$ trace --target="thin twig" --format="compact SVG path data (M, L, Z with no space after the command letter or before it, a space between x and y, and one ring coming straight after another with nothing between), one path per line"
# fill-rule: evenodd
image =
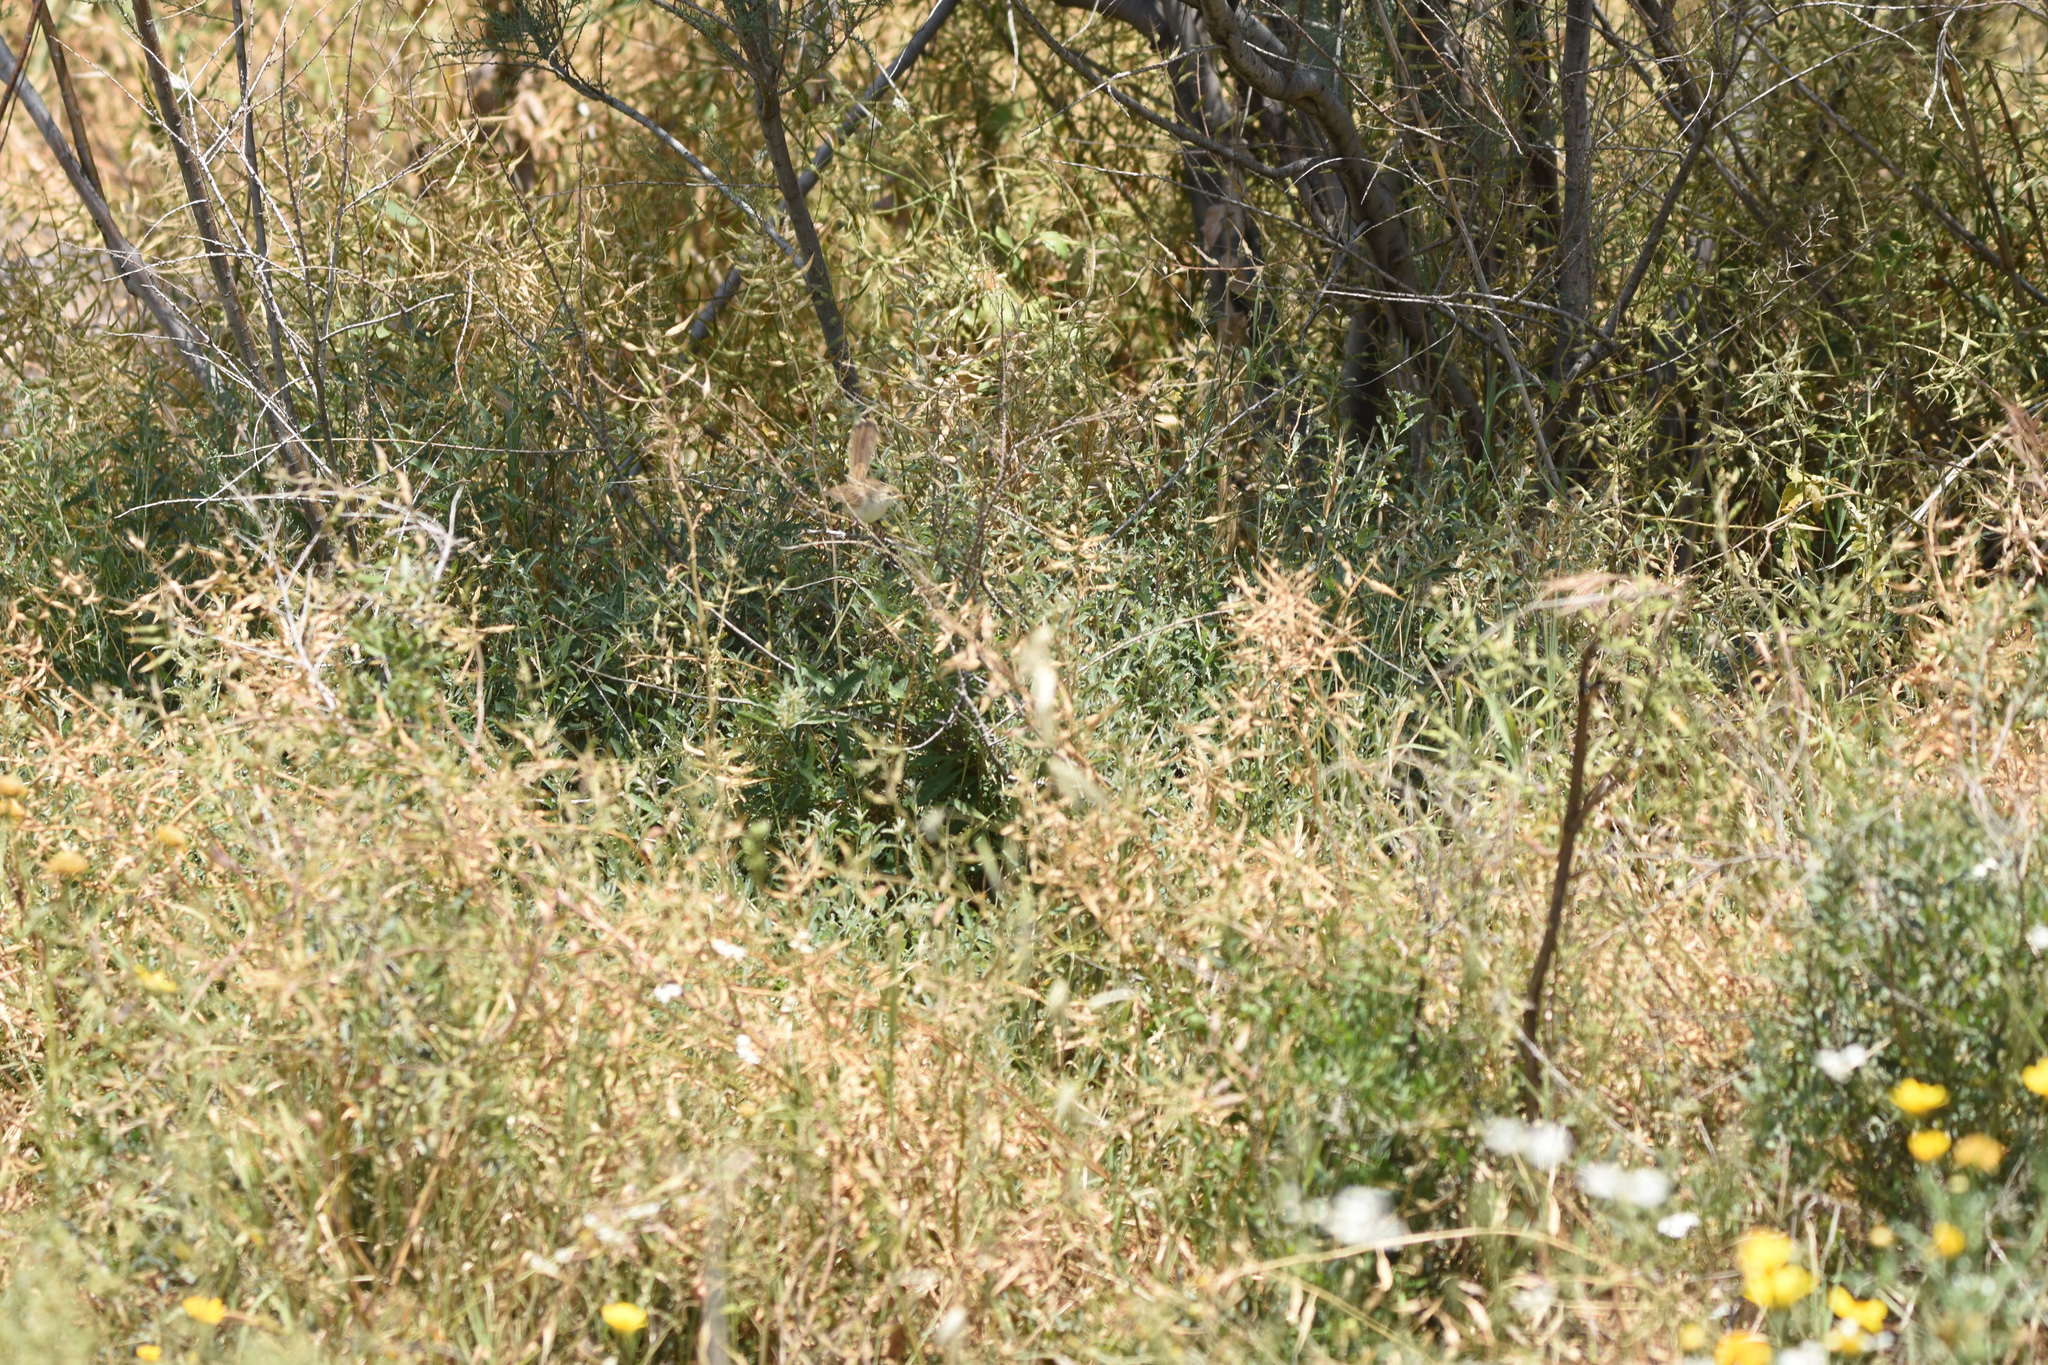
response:
M1541 1112L1543 1061L1538 1042L1545 996L1558 946L1571 880L1577 838L1598 796L1587 798L1584 779L1590 734L1591 703L1594 690L1593 669L1598 650L1597 642L1588 642L1582 653L1577 674L1577 699L1569 782L1544 931L1528 980L1520 1030L1522 1104L1524 1116L1533 1120Z
M134 21L145 55L145 67L188 199L187 207L206 253L214 284L237 356L264 419L291 472L302 484L312 481L316 468L312 453L298 429L282 374L272 375L259 357L233 275L227 246L216 219L206 171L189 136L157 32L150 0L132 0ZM307 497L296 504L312 544L319 545L325 520L320 502Z
M939 0L928 17L896 56L843 112L834 132L819 143L811 157L809 166L798 179L801 194L808 197L835 156L838 148L859 126L874 119L870 106L905 76L958 6L959 0ZM739 266L733 266L693 317L686 331L691 343L700 343L708 337L719 316L743 287L744 277Z
M1819 95L1758 37L1757 46L1768 58L1787 70L1786 83L1819 112L1825 120L1886 171L1905 192L1941 225L1951 237L1980 262L2004 276L2036 305L2048 305L2048 296L1950 212L1909 173L1852 124L1830 102Z
M288 402L287 378L288 372L284 351L283 320L272 285L267 232L268 209L260 173L247 39L248 26L243 0L231 0L239 101L238 111L243 127L243 158L248 190L250 225L250 253L265 314L273 376L280 387L280 399Z
M252 375L260 372L255 350L231 271L229 254L217 222L192 143L186 133L183 115L158 36L150 0L134 0L134 20L145 55L145 67L158 108L158 113L172 146L173 156L187 195L187 208L198 232L237 354Z
M71 148L4 38L0 38L0 74L18 82L19 99L100 235L120 283L147 309L203 391L218 399L224 384L207 352L206 340L173 301L162 279L120 230L102 193Z
M575 72L557 52L551 50L543 56L548 69L569 87L625 116L645 129L698 175L702 182L730 202L773 245L793 262L802 264L802 255L748 199L714 173L709 166L664 126L647 114Z

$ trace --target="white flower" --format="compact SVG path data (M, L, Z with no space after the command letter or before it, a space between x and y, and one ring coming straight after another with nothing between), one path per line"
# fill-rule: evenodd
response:
M1873 1049L1853 1043L1840 1049L1822 1049L1817 1053L1816 1060L1819 1067L1830 1079L1838 1083L1844 1083L1874 1055Z
M1569 1130L1559 1123L1543 1122L1528 1126L1522 1152L1523 1158L1535 1169L1545 1171L1554 1169L1568 1159L1573 1149L1573 1140Z
M736 1034L734 1045L735 1052L741 1062L748 1066L759 1066L763 1060L763 1055L752 1039L745 1033Z
M1701 1219L1698 1214L1691 1212L1678 1212L1666 1216L1658 1221L1656 1228L1661 1235L1673 1240L1681 1240L1687 1237L1701 1225Z
M2027 930L2025 938L2028 945L2037 955L2048 951L2048 923L2036 923Z
M1408 1230L1402 1219L1394 1213L1393 1198L1389 1192L1374 1187L1351 1186L1337 1194L1320 1213L1320 1227L1333 1241L1343 1246L1367 1248L1377 1247L1406 1235Z
M1598 1199L1609 1200L1618 1199L1625 1173L1618 1165L1602 1162L1589 1162L1580 1166L1577 1177L1580 1187L1589 1195Z
M1517 1119L1509 1117L1496 1117L1487 1119L1482 1128L1482 1142L1490 1150L1502 1156L1517 1157L1522 1155L1526 1147L1528 1130L1526 1125Z
M746 958L747 950L741 946L719 938L714 938L710 940L711 949L719 955L728 959L737 961Z
M670 1004L681 998L684 992L682 987L679 983L671 981L656 986L651 993L651 997L656 1004L663 1005Z
M1635 1208L1647 1210L1661 1206L1670 1196L1672 1185L1670 1177L1664 1172L1655 1168L1640 1168L1625 1172L1617 1197L1619 1201Z
M1969 874L1972 879L1982 880L1988 877L1999 868L1999 861L1996 857L1988 856L1974 865Z
M1776 1365L1827 1365L1827 1351L1819 1341L1807 1340L1794 1346L1788 1347L1778 1353L1776 1357Z
M1623 1203L1635 1208L1648 1209L1662 1204L1670 1196L1671 1179L1661 1171L1654 1168L1628 1169L1611 1163L1593 1162L1582 1165L1578 1172L1578 1183L1587 1194L1595 1198Z
M631 1236L617 1223L596 1213L587 1213L579 1220L582 1227L591 1233L594 1239L602 1245L614 1249L621 1249L631 1244Z
M1481 1141L1488 1149L1502 1156L1519 1157L1538 1170L1549 1171L1563 1163L1571 1154L1573 1142L1570 1132L1561 1123L1547 1122L1528 1124L1510 1117L1494 1117L1486 1120L1482 1126Z
M1511 1306L1524 1319L1537 1319L1547 1314L1557 1301L1557 1292L1555 1286L1547 1280L1537 1279L1513 1291L1509 1301Z

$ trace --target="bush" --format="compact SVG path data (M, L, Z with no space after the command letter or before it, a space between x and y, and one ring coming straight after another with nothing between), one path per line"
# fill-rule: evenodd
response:
M2029 928L2048 919L2048 886L2026 875L2037 848L2032 831L2002 829L1968 801L1920 794L1867 814L1838 833L1809 882L1805 917L1776 974L1787 1005L1759 1022L1752 1096L1755 1129L1764 1142L1787 1152L1795 1181L1845 1184L1875 1209L1897 1215L1917 1205L1913 1160L1901 1138L1906 1127L1938 1126L1959 1134L1983 1130L2013 1144L2040 1131L2038 1102L2021 1087L2019 1072L2042 1052L2039 998L2048 966L2028 943ZM1907 1076L1948 1087L1952 1103L1938 1114L1910 1124L1884 1093ZM1822 1068L1821 1052L1866 1047L1872 1059L1839 1081Z

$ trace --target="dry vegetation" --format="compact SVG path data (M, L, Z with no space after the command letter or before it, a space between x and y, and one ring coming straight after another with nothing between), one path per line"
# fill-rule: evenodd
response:
M1862 86L1775 143L1755 122L1793 119L1717 10L1618 9L1592 85L1600 329L1551 333L1577 288L1546 246L1516 163L1481 125L1506 83L1490 10L1456 20L1478 53L1458 90L1347 55L1356 109L1387 107L1410 181L1435 342L1386 324L1377 378L1350 368L1367 291L1330 223L1252 177L1191 228L1169 182L1199 159L1104 91L1172 102L1144 54L1104 7L964 10L841 151L813 197L849 342L835 373L819 285L747 221L795 233L745 82L745 24L682 30L666 8L472 11L366 3L250 12L246 109L229 13L155 16L227 249L208 251L129 10L55 12L77 98L64 110L44 41L22 87L89 130L100 194L203 344L181 354L109 271L104 239L19 102L0 131L0 647L0 1358L45 1361L877 1361L1798 1360L1879 1299L1889 1352L1908 1361L2036 1359L2048 1294L2032 1143L2048 1133L2034 862L2044 779L2042 435L2034 414L2038 26L2006 6L1952 15L1943 58L1898 14L1849 42L1829 9L1781 25L1807 79ZM784 92L799 158L926 14L864 7L814 21ZM1660 13L1704 72L1743 80L1695 151L1661 120L1676 86L1633 80ZM1908 1160L1893 1082L1952 1081L1954 1126L2004 1143L1988 1170ZM711 164L691 174L601 93L682 134ZM1561 932L1532 1040L1521 1027L1550 915ZM1570 1160L1503 1131L1522 1112L1574 1134ZM746 284L700 340L690 326L734 266ZM1453 244L1500 189L1499 240ZM874 467L842 453L862 418L880 428ZM1815 1059L1855 1043L1876 1052L1835 1079ZM1921 119L1929 69L1962 114ZM18 57L31 10L11 4L0 31Z

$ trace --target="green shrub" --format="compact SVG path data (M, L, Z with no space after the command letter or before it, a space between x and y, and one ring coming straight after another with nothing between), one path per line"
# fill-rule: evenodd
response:
M1758 1019L1752 1098L1755 1129L1766 1143L1786 1150L1795 1181L1845 1183L1874 1208L1896 1214L1917 1206L1913 1161L1903 1137L1911 1127L1940 1127L1955 1134L1985 1131L2010 1144L2040 1131L2041 1102L2022 1087L2018 1073L2042 1051L2039 999L2048 964L2027 942L2030 927L2048 918L2048 886L2027 873L2038 850L2032 836L2003 830L1963 799L1919 796L1888 806L1846 826L1826 851L1807 888L1805 916L1777 971L1786 1005ZM1885 1095L1898 1080L1909 1077L1948 1087L1950 1104L1933 1115L1910 1120ZM1820 1064L1821 1052L1868 1047L1871 1059L1839 1081Z

